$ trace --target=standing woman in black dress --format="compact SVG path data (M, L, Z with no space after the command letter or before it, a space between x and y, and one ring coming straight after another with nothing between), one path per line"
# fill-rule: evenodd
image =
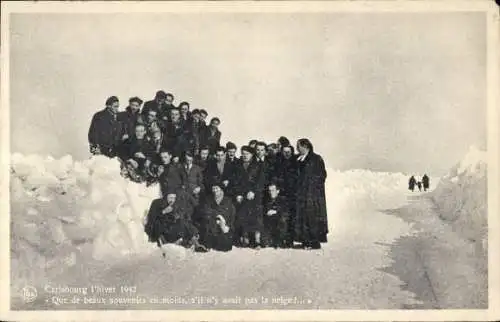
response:
M297 149L299 153L297 160L297 168L298 174L296 196L295 240L302 242L303 247L307 249L317 249L321 248L321 243L327 242L328 227L327 216L325 190L325 180L327 176L323 159L320 155L314 153L313 146L309 140L304 138L297 141Z

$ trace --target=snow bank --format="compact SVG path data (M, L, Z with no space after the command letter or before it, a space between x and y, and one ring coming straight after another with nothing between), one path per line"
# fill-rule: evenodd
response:
M453 228L462 236L476 243L481 251L486 252L487 246L487 153L474 147L471 147L463 160L455 165L446 176L443 177L431 196L441 215L442 219L451 222Z
M376 210L395 209L407 203L406 196L408 176L402 173L376 172L360 169L345 171L341 171L328 169L328 175L325 188L326 190L328 219L330 235L340 237L350 233L356 224L353 214L358 213L370 213Z
M48 278L75 264L83 249L89 250L93 259L100 260L136 253L143 253L153 251L155 246L148 242L143 227L145 214L152 200L161 194L158 186L149 187L128 181L120 176L119 160L98 156L82 162L74 162L70 155L57 160L51 157L44 158L34 155L13 154L11 158L10 179L12 281L14 286L35 285L43 284Z

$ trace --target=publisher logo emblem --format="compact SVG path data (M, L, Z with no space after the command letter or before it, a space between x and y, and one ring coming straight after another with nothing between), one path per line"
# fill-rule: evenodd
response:
M35 287L29 286L25 286L22 290L22 296L23 300L27 303L30 303L34 301L37 297L37 290Z

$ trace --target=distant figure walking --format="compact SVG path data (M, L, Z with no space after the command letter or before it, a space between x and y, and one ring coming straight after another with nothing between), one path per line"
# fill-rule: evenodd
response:
M417 183L418 188L421 193L422 190L422 183L423 182L419 181Z
M417 184L415 177L412 175L409 180L409 190L411 190L413 192L415 188L416 182Z
M424 190L425 191L427 191L429 189L430 185L430 180L428 176L426 175L428 174L424 174L424 176L422 178L422 182Z

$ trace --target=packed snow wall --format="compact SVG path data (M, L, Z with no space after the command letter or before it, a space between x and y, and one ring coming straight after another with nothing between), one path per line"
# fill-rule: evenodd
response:
M471 147L463 160L458 163L451 169L447 175L442 178L431 196L438 209L442 219L451 223L453 229L463 237L476 243L478 247L481 251L486 252L487 248L487 199L487 152Z
M43 284L44 280L68 267L76 264L77 259L82 257L84 251L87 259L108 260L135 253L145 254L155 249L154 245L148 242L143 226L146 213L152 200L160 195L159 187L155 185L148 187L144 185L131 182L121 177L119 160L98 156L82 162L74 162L70 155L57 160L50 157L45 158L35 155L24 156L20 154L12 154L11 159L10 191L11 237L11 274L13 287L19 286Z

